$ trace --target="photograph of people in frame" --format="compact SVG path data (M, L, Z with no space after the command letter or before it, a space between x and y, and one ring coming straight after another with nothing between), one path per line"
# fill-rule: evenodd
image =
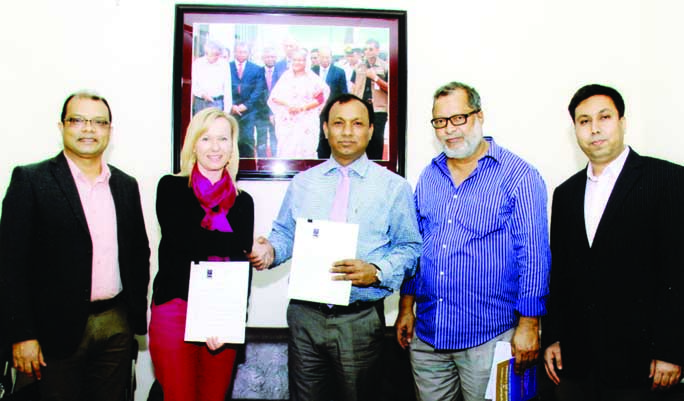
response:
M194 114L208 104L220 104L240 121L240 158L324 159L329 157L318 116L326 101L343 93L354 92L373 105L376 115L383 114L381 121L387 122L387 107L389 84L388 52L389 29L333 26L205 23L197 23L193 27L193 94L191 106ZM369 158L376 160L388 160L388 134L383 122L374 136L376 148L369 151ZM213 92L203 93L194 90L202 85L212 88ZM223 49L228 49L229 60L219 57ZM268 65L269 55L276 55L276 64ZM231 93L224 94L225 84L232 88ZM225 78L221 79L220 68L226 69ZM273 90L281 96L272 97Z
M405 167L406 87L406 12L397 10L380 10L286 7L176 5L176 12L173 91L174 129L173 163L176 171L185 129L193 114L209 103L221 104L240 122L240 179L287 179L329 158L329 147L323 131L319 113L327 101L343 93L355 93L373 106L374 140L368 151L368 158L402 175ZM303 70L297 63L297 99L284 100L272 95L283 75L292 69L293 54L304 56ZM285 79L281 85L293 84L293 79ZM223 75L217 72L227 66L228 72Z

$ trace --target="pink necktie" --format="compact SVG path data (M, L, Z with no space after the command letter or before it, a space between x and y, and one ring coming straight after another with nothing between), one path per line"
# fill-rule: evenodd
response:
M269 91L271 90L272 80L273 69L272 68L268 68L270 69L267 69L266 77L267 87Z
M241 94L241 82L243 70L243 64L238 63L237 66L237 73L239 81L238 84L237 88L238 94Z
M338 184L330 215L330 220L340 222L346 222L350 187L350 181L347 167L340 167L339 170L341 174Z

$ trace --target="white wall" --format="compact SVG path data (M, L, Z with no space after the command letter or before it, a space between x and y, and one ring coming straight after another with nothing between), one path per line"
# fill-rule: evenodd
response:
M679 43L684 34L680 19L684 6L673 0L578 0L563 2L490 0L463 2L392 0L360 1L298 1L301 6L401 8L408 11L408 64L407 179L414 185L421 170L436 153L429 124L432 92L446 81L460 80L475 86L482 95L485 114L485 132L538 167L550 191L586 162L575 146L566 106L575 89L586 83L597 82L616 86L627 101L628 142L641 152L684 163L683 141L673 121L684 113L684 105L676 98L684 89L684 60ZM0 31L0 89L0 138L0 195L5 192L13 166L43 159L59 152L60 138L56 125L62 101L67 94L81 88L94 88L111 100L115 129L108 160L138 178L153 255L152 273L156 272L156 248L159 236L154 210L156 180L171 169L171 89L174 0L38 0L5 3ZM255 275L250 324L254 326L284 325L284 284L288 270L283 268ZM287 182L241 182L256 200L256 235L267 233L286 187ZM138 400L144 400L153 376L147 352L140 357ZM266 1L234 1L233 4L289 5L288 0Z

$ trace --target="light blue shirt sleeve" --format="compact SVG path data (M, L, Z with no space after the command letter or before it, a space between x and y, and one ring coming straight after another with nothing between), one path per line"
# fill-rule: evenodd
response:
M296 221L292 214L293 190L294 181L289 185L282 203L280 210L276 219L273 223L273 225L269 240L274 249L275 258L273 266L279 265L291 258L294 241L294 236L296 225Z
M408 183L402 182L397 185L395 191L389 192L389 202L382 208L387 216L387 236L390 241L389 245L384 254L376 256L374 252L370 252L367 262L375 264L382 272L382 282L378 285L393 291L397 291L406 277L415 275L416 261L420 251L422 240L419 234L414 209L411 189ZM371 240L361 237L360 242Z
M350 165L350 192L346 222L360 225L356 258L377 265L382 272L382 280L379 285L367 287L352 287L350 302L378 300L398 290L404 278L413 274L422 241L417 226L410 185L401 177L370 161L364 156ZM286 193L279 213L274 223L269 239L275 251L275 266L291 258L297 218L318 219L328 219L339 177L339 165L331 158L324 163L295 176Z

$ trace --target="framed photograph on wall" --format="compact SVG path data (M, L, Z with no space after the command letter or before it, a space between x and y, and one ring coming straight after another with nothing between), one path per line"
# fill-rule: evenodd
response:
M403 176L405 161L406 94L406 11L327 8L176 5L174 42L173 99L173 154L174 172L180 170L180 152L187 127L193 115L205 107L218 107L234 116L239 122L240 179L286 179L327 159L331 153L323 133L320 113L326 102L342 93L353 93L372 104L375 112L371 119L375 131L367 150L369 158Z

